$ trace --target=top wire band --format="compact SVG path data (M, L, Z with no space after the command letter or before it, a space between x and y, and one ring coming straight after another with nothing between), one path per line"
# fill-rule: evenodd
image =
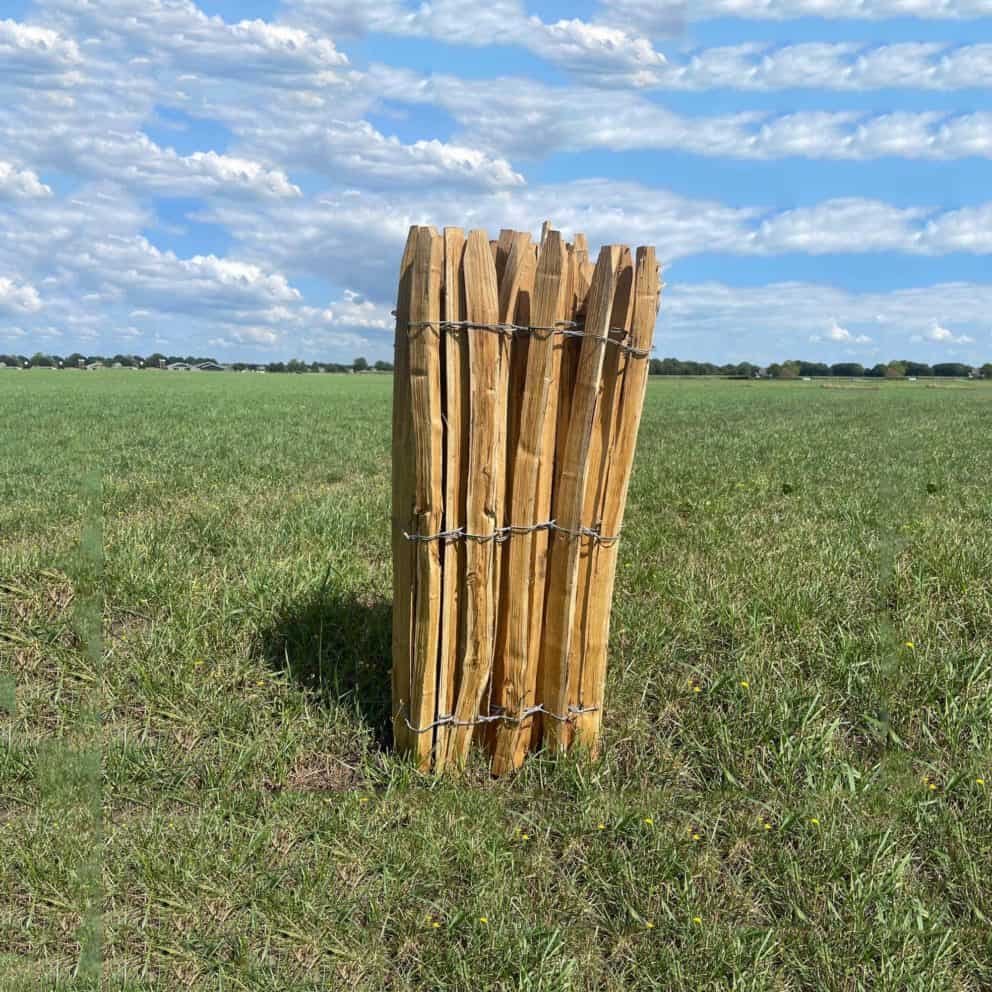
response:
M625 328L610 328L607 336L593 335L579 329L580 325L572 321L561 321L552 326L523 325L511 323L483 323L465 320L459 321L440 320L407 322L407 330L416 330L434 326L442 331L447 330L482 330L510 337L530 335L545 339L556 334L570 338L592 338L597 341L617 347L621 352L636 358L646 358L651 352L647 349L638 349L623 343L623 339L629 335ZM620 338L608 336L616 333Z

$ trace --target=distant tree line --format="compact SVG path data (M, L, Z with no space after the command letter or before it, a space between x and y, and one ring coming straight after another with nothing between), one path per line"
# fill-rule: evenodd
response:
M0 365L45 368L77 368L89 365L116 366L127 368L158 368L180 363L193 366L208 363L220 364L211 356L192 356L168 355L156 352L146 356L117 354L112 356L90 355L75 352L66 356L37 353L32 356L0 354ZM345 373L370 371L393 372L393 364L383 361L377 361L372 365L363 357L358 357L350 364L312 361L308 363L298 359L265 363L235 362L226 367L236 371L263 371L277 373Z
M808 377L861 377L890 379L912 377L968 377L975 375L992 380L992 362L978 367L954 362L931 365L915 361L903 360L880 363L868 368L857 362L826 363L792 360L771 364L765 368L746 362L735 364L717 365L706 362L683 361L675 358L650 359L649 370L650 375L670 375L689 376L706 375L742 378L765 377L780 379L796 379Z
M857 362L825 363L794 360L773 363L765 367L749 362L721 364L665 358L649 361L649 374L657 376L718 376L736 378L768 377L778 379L793 379L819 377L858 377L894 379L912 377L979 377L992 380L992 362L979 367L954 362L931 365L908 360L880 363L868 368ZM198 365L217 360L209 356L169 355L157 352L146 356L117 354L112 356L90 355L75 352L67 356L37 353L31 356L0 354L0 365L24 367L73 368L89 365L119 366L129 368L157 368L179 363ZM370 364L365 357L358 357L349 364L295 359L265 363L235 362L225 366L235 371L263 371L273 373L314 373L391 372L394 365L383 360Z

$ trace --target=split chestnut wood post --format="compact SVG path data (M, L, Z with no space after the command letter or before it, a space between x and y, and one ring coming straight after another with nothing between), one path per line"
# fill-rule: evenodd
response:
M504 774L518 765L519 744L522 736L530 737L529 722L522 722L522 714L534 692L538 663L530 650L532 629L543 627L540 612L531 613L531 599L535 583L532 554L536 533L526 529L547 519L538 516L538 468L543 444L556 341L554 328L561 310L565 256L559 232L548 231L541 246L529 322L537 328L530 335L521 400L522 404L517 441L513 454L511 510L514 524L523 529L511 535L505 580L506 608L500 611L505 630L505 656L495 669L502 673L501 697L508 721L499 725L492 767L494 774Z
M468 455L469 359L468 331L464 328L448 328L442 335L444 362L445 487L444 492L444 531L454 531L464 527ZM443 546L441 629L438 686L438 719L453 712L464 633L464 611L465 541L454 540ZM465 298L463 264L465 237L461 228L444 228L444 280L443 315L445 321L457 322L465 320ZM451 730L450 725L437 728L435 751L435 769L439 774L445 767Z
M500 385L500 391L506 394L506 417L494 457L498 460L503 470L503 511L502 526L513 524L515 511L511 503L513 457L516 447L526 368L527 336L505 337L507 349L506 379ZM502 231L500 242L510 245L499 281L499 321L505 324L528 324L535 272L531 239L529 233ZM505 678L504 664L506 656L507 616L515 592L508 587L505 573L513 541L507 541L498 547L496 557L497 587L500 591L496 621L494 662L490 698L490 711L503 707L502 689ZM495 747L497 727L490 724L484 737L490 750Z
M622 380L627 355L618 347L629 334L634 292L634 270L629 248L623 246L620 252L608 339L612 344L605 346L600 392L597 401L588 457L589 471L582 513L583 526L598 531L603 521L609 465L614 453L614 441L622 390ZM598 545L597 540L582 540L580 548L576 629L573 635L569 663L569 705L582 708L582 683L583 660L588 649L590 617L596 614L602 590L592 578L592 564ZM570 740L572 727L568 726L567 735Z
M618 550L616 541L597 544L594 550L590 585L596 592L588 620L588 637L581 680L581 697L585 706L596 708L578 716L575 727L576 739L595 753L598 749L603 707L611 608ZM601 527L605 535L620 535L648 377L648 356L628 354L626 358L618 416L607 473ZM650 352L659 304L660 282L654 247L640 247L637 251L632 324L629 346L642 352Z
M544 666L542 698L545 710L556 715L557 719L546 714L543 719L544 738L550 750L562 750L567 743L566 725L563 721L568 718L568 664L576 610L578 563L582 507L588 472L588 454L609 324L612 311L619 251L617 246L603 246L596 264L588 296L584 331L568 423L568 431L553 513L558 528L553 532L550 578L546 614L546 634L547 660Z
M504 416L505 396L497 396L501 334L474 328L467 332L471 374L469 421L468 482L466 502L466 529L472 537L467 541L465 583L465 643L454 715L458 724L471 724L478 719L480 703L491 675L495 610L494 567L496 544L492 537L499 525L501 509L497 500L498 467L492 459L501 420ZM483 324L497 324L499 299L494 258L484 231L475 229L469 233L464 258L467 320ZM466 762L473 735L472 725L456 725L450 734L447 761L461 767Z
M441 399L440 292L442 266L442 239L429 228L419 227L411 275L409 349L412 440L415 476L414 529L416 535L435 535L440 531L443 518L443 485ZM415 591L410 710L410 722L417 728L429 727L436 718L436 693L441 595L441 541L435 540L416 541ZM412 734L411 748L422 770L429 770L433 746L433 730Z
M578 341L557 335L553 339L552 364L545 417L539 455L534 514L538 520L551 520L553 507L552 503L562 386L563 357L574 344L577 350ZM536 705L544 640L545 611L550 561L550 531L543 530L535 533L532 542L532 581L529 610L532 619L528 650L528 676L526 708ZM560 322L575 321L575 289L576 269L573 246L569 244L566 248L559 315ZM540 712L528 719L531 731L519 734L515 762L519 767L529 749L540 747L543 727Z
M403 535L414 530L413 510L414 470L410 446L411 428L409 367L409 321L412 266L417 240L418 227L411 227L401 262L396 314L393 391L392 490L393 610L392 639L392 713L394 746L401 751L409 750L412 736L406 725L410 710L410 690L415 548Z

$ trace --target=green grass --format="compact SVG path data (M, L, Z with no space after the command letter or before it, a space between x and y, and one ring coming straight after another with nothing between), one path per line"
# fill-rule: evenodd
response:
M230 990L403 989L977 990L992 987L992 509L988 460L992 387L934 390L899 382L859 392L806 383L651 382L631 495L615 600L603 758L597 763L536 757L512 780L492 781L478 763L459 782L419 776L388 750L390 378L26 373L0 381L0 989Z

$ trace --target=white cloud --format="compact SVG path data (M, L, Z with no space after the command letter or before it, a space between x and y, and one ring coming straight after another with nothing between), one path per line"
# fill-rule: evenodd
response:
M29 284L0 276L0 312L9 313L32 313L40 310L42 306L40 297L36 289Z
M827 331L822 334L811 335L809 339L812 343L825 341L849 344L863 345L872 343L872 338L864 334L855 334L833 321Z
M969 331L954 338L987 338L988 315L992 310L992 284L946 283L874 293L851 293L830 285L801 282L783 282L759 286L739 287L717 282L681 283L673 276L664 292L656 340L656 352L670 354L691 340L701 355L732 354L735 360L771 361L814 351L813 357L834 361L837 355L857 345L871 346L863 354L878 354L885 359L916 356L933 362L946 352L947 340L930 336L945 314L954 314L956 323ZM987 354L980 348L969 348L963 357L972 362L988 361ZM973 341L955 340L966 349ZM804 340L820 347L802 346Z
M975 338L965 334L955 335L953 331L935 322L930 330L921 335L915 335L910 339L915 342L926 341L941 344L962 345L975 343Z
M465 129L458 139L463 143L481 145L494 153L524 157L597 148L620 152L628 150L680 150L709 157L768 160L792 156L819 159L867 160L890 156L945 161L970 156L992 157L992 113L900 112L874 115L853 111L803 111L784 115L755 111L718 115L690 116L673 112L657 102L635 93L626 93L621 101L613 91L586 87L561 88L518 79L471 81L450 77L434 77L420 87L395 94L395 99L433 103L451 114Z
M946 43L904 43L870 46L860 43L811 42L778 47L754 43L694 50L655 69L641 80L644 85L675 90L700 91L715 88L729 88L740 91L767 91L791 88L859 91L886 88L909 88L931 90L951 90L992 86L992 44L952 46Z
M97 135L80 135L66 141L64 155L71 157L76 173L126 183L130 188L182 196L202 196L214 194L243 194L265 198L287 198L301 195L299 188L291 183L283 171L267 168L258 162L210 151L181 156L172 149L162 148L142 133L108 133Z
M36 173L28 169L19 169L10 163L0 160L0 198L40 198L50 196L52 191L48 186L42 183Z
M391 312L391 308L388 304L374 303L352 290L345 290L341 301L332 304L320 314L321 319L328 324L336 326L347 327L375 328L381 330L389 330L396 324Z
M62 36L58 32L45 27L30 25L11 20L0 20L0 63L4 76L8 78L24 76L36 78L48 77L48 85L63 85L72 81L72 72L79 65L81 58L78 46L73 39Z
M239 132L247 147L270 156L276 155L339 181L353 180L372 187L414 187L424 183L493 188L521 186L525 181L506 159L492 156L473 147L434 140L423 140L408 144L382 134L366 121L327 120L320 114L317 122L270 122L251 128L240 128Z
M604 9L602 16L605 20L629 24L645 32L670 33L686 22L723 17L733 17L761 20L785 20L803 17L874 20L896 17L911 17L934 20L961 20L992 15L992 0L603 0Z
M574 17L550 23L527 13L521 0L491 0L483 5L474 0L434 0L430 3L408 3L403 0L380 0L374 3L355 3L351 0L289 0L287 16L296 23L317 24L332 34L382 33L405 36L430 37L452 45L518 45L568 71L606 81L641 84L650 77L645 75L664 65L666 57L655 49L647 38L631 33L621 24L590 23Z

